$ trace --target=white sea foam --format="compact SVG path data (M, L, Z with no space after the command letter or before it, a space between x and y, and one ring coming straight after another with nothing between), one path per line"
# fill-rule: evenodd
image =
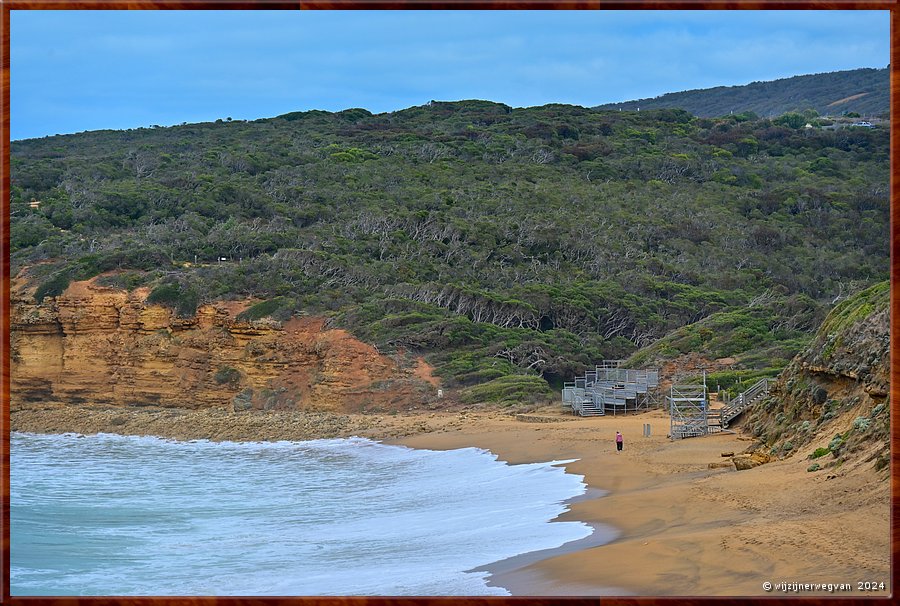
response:
M503 464L493 453L475 448L436 452L386 445L359 438L270 443L184 442L145 437L15 434L11 438L11 595L508 595L504 589L486 585L487 572L464 572L514 555L555 547L591 534L590 526L577 522L549 522L565 510L564 501L585 492L584 477L565 473L560 461L518 465Z

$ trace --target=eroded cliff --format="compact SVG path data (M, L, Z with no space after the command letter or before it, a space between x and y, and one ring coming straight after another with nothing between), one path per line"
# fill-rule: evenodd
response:
M758 404L748 417L745 427L764 442L771 454L782 456L804 456L810 459L810 471L839 467L847 463L873 463L877 469L886 469L889 458L889 403L890 341L889 282L883 282L854 295L837 305L825 320L809 347L798 355L778 378L769 398Z
M14 406L31 402L96 403L124 406L156 406L191 408L222 407L238 410L257 409L337 411L343 412L391 410L415 406L434 397L436 383L422 360L406 356L387 357L343 330L326 328L324 318L304 317L281 323L266 318L250 322L234 319L250 302L222 302L201 306L193 317L181 318L164 306L146 304L147 288L129 292L100 286L95 280L74 282L59 296L37 302L26 278L18 277L11 286L11 399Z

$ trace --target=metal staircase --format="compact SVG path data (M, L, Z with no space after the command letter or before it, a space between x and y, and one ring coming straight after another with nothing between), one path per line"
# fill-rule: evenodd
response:
M727 428L729 423L741 414L746 409L769 394L769 383L774 379L763 378L748 389L737 396L721 408L720 425L722 429Z

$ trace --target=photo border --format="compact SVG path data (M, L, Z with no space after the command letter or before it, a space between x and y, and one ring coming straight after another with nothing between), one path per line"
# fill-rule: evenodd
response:
M2 82L0 133L0 236L0 337L0 458L2 498L2 549L0 553L0 602L16 604L45 604L99 606L118 604L139 606L194 605L202 606L225 605L378 606L511 606L525 604L537 606L605 604L623 606L665 605L687 601L726 605L745 603L775 604L785 602L817 605L886 603L891 597L710 597L706 596L585 598L581 597L173 597L10 597L10 489L9 447L10 349L10 154L10 10L408 10L747 10L890 10L890 69L891 163L893 169L900 143L895 122L900 92L897 66L900 59L897 18L900 1L847 1L789 0L723 1L683 0L675 2L632 0L595 1L560 0L477 1L473 0L339 0L302 2L283 0L167 0L149 1L109 0L0 0L2 11L0 62ZM895 353L900 345L900 338L894 321L900 308L899 272L900 242L898 235L900 182L892 174L890 192L891 364L890 372L891 430L891 580L894 591L899 585L896 565L900 541L898 509L900 461L897 445L900 432L900 371Z

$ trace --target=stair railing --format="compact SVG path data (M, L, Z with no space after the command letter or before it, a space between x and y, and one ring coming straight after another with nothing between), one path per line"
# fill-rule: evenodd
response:
M739 415L746 408L757 401L762 396L768 395L770 378L763 378L733 399L728 405L722 408L722 418L723 428L729 422Z

